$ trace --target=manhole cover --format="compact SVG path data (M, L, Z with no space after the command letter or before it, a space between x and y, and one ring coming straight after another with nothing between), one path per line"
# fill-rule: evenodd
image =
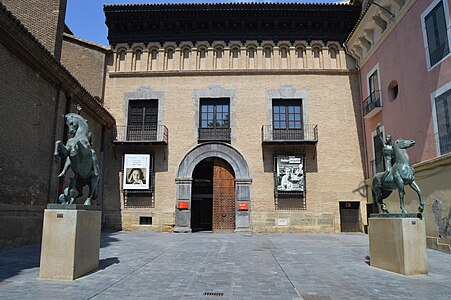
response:
M224 293L222 292L204 292L204 296L224 296Z

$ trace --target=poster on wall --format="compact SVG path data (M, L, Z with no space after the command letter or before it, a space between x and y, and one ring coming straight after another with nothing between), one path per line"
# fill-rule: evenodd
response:
M297 155L276 155L276 176L277 192L304 192L305 184L305 169L303 156Z
M124 171L123 190L145 190L149 189L149 184L150 180L149 176L150 164L150 154L124 154Z

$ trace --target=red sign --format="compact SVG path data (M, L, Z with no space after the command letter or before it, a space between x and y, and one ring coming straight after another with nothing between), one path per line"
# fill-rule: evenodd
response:
M178 208L181 209L188 209L189 207L189 202L185 201L182 201L178 202Z
M238 205L238 210L242 210L247 211L248 209L248 202L239 202Z

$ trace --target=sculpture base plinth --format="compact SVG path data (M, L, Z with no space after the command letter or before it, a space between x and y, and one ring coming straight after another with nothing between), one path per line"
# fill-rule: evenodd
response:
M425 232L425 220L409 215L408 217L400 215L380 214L372 214L369 219L369 238L370 258L371 266L398 273L404 275L416 275L428 273Z
M61 206L49 206L44 212L44 221L40 265L40 278L45 279L73 280L99 267L100 234L101 230L101 212L99 208L90 206L89 208L78 205L69 207Z

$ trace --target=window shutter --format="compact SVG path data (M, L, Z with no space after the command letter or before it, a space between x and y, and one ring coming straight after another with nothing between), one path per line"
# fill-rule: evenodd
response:
M435 99L437 123L438 131L438 136L440 147L440 154L444 154L450 152L451 152L451 121L450 117L451 111L451 89L446 92Z

